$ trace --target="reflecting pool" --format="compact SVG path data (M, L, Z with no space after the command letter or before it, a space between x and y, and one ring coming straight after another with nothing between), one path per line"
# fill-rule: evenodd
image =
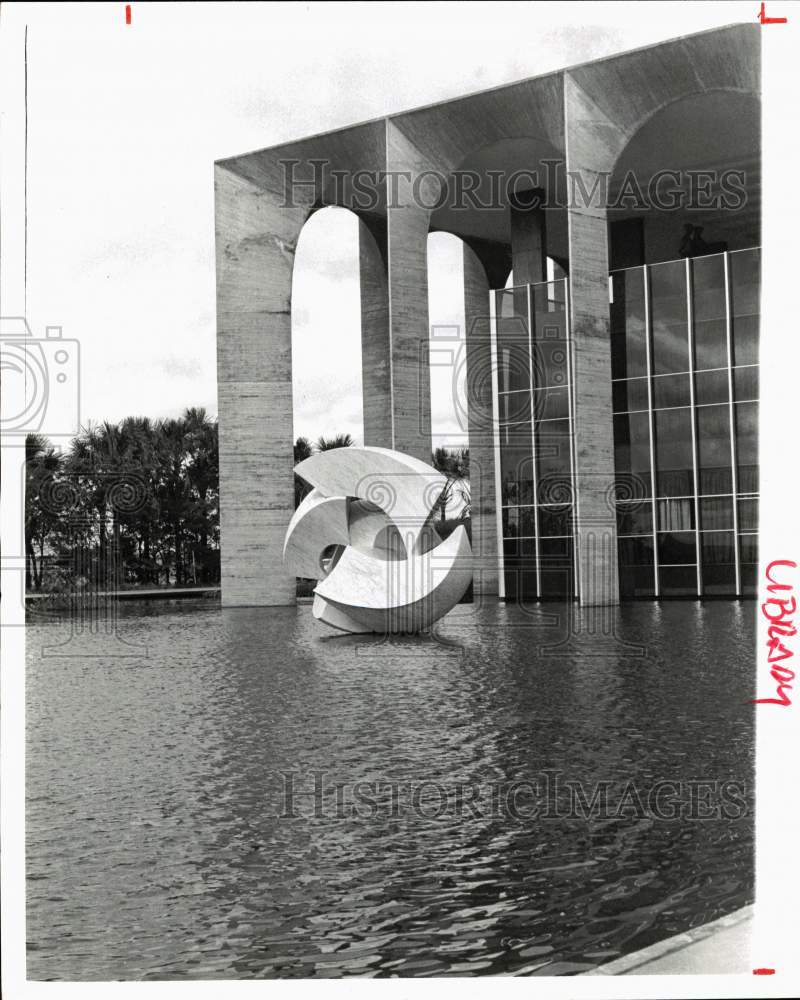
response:
M35 616L28 628L27 719L28 977L35 979L146 979L575 974L729 912L753 900L753 705L755 605L748 602L631 603L598 615L561 605L456 607L433 638L376 639L334 634L312 620L310 608L224 610L212 603L129 603L82 631Z

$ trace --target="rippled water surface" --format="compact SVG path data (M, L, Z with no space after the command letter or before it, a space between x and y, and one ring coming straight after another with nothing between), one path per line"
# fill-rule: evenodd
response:
M441 641L334 636L311 619L310 608L220 610L216 604L120 605L118 633L71 635L65 624L37 623L28 628L27 720L28 976L37 979L321 977L576 973L726 913L752 900L752 817L707 786L692 794L688 781L739 782L752 796L754 604L677 602L622 605L608 622L580 621L569 638L562 607L459 606L441 625ZM674 802L706 801L714 819L660 818L647 804L648 793L660 779L676 782ZM616 805L601 816L570 815L565 782L580 782L588 798L604 780Z

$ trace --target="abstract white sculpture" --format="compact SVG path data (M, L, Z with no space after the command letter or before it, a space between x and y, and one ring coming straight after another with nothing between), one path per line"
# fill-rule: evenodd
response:
M373 447L349 447L320 452L298 464L294 471L314 488L295 511L286 533L283 559L297 575L318 580L312 614L328 625L349 632L415 632L424 630L458 603L472 579L472 553L464 524L459 526L442 542L433 526L432 511L446 483L445 477L422 461L392 450Z

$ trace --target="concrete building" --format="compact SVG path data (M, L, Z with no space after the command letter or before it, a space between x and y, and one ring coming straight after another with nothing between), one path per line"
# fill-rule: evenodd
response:
M283 568L280 548L293 511L291 305L294 253L303 225L318 208L337 204L359 215L365 444L392 447L428 461L431 451L427 239L431 231L451 232L463 240L467 400L476 596L575 597L584 605L614 604L622 597L735 596L753 592L756 557L759 251L760 237L760 29L755 23L704 32L434 105L220 161L215 167L222 575L223 602L228 605L280 605L295 601L295 579Z

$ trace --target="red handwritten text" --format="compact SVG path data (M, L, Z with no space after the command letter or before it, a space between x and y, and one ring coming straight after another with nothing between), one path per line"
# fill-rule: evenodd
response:
M781 662L793 657L793 651L784 644L784 638L795 635L797 630L793 625L792 617L795 613L797 608L795 597L789 593L793 588L792 583L780 582L776 577L776 571L778 567L796 568L797 563L787 560L775 560L769 564L766 571L768 598L761 606L761 612L769 623L767 634L768 663L771 667L771 676L777 685L776 697L755 699L754 704L776 704L786 706L792 704L788 692L792 690L792 683L796 674Z

